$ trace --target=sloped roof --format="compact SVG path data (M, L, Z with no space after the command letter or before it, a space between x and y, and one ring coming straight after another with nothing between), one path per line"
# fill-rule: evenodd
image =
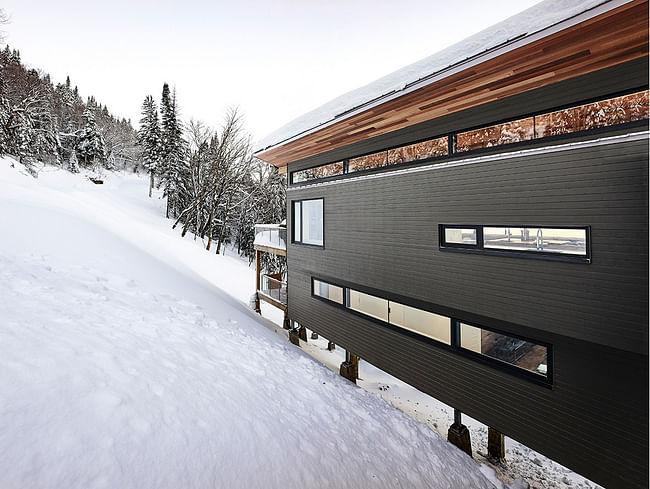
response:
M435 54L405 67L364 86L349 92L290 122L259 141L256 145L256 153L298 138L334 121L344 119L351 112L375 101L391 95L398 95L414 84L427 79L442 71L472 58L486 53L500 46L536 33L601 5L610 3L613 8L629 2L625 0L545 0L528 9Z

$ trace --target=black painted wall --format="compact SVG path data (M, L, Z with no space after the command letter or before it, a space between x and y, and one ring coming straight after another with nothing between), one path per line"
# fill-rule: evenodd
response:
M292 244L288 246L289 316L370 362L507 435L610 488L647 487L648 473L648 142L647 138L572 147L557 151L484 160L461 166L439 166L408 173L386 170L371 177L350 177L325 183L290 187L287 200L323 197L325 209L325 247L321 249ZM310 296L310 277L329 278L333 282L377 289L403 302L551 344L553 348L553 385L549 388L366 319ZM527 100L521 96L428 123L290 165L290 171L422 138L449 131L462 129L590 97L647 84L647 59L535 91ZM444 252L438 249L439 223L473 224L591 226L592 264L582 264ZM622 133L615 130L598 138ZM637 127L622 132L644 130Z

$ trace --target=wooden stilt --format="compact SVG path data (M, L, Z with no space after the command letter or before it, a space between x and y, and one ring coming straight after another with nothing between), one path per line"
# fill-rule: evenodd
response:
M505 460L505 439L504 435L495 429L488 427L488 456L491 458L500 462Z
M340 375L351 381L355 383L358 378L358 373L359 357L356 355L346 350L346 357L345 361L341 363L340 368Z
M261 253L259 250L255 250L256 258L256 282L255 305L255 312L261 314L261 308L259 296L257 292L260 288L261 282Z
M288 312L286 309L284 312L283 327L283 329L288 330L291 328L290 323L290 321L288 317Z
M449 427L448 434L448 441L456 446L466 453L471 457L472 453L470 434L466 426L462 424L462 414L460 410L454 409L454 423Z

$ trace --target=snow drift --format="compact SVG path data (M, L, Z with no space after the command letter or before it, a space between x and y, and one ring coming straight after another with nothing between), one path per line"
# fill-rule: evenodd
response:
M189 239L182 240L160 215L160 201L147 199L147 182L136 177L109 175L101 187L62 171L41 172L39 180L22 174L10 158L0 159L0 484L7 488L326 488L493 488L476 463L421 423L414 421L379 398L347 382L259 323L265 321L224 291L253 287L252 275L243 278L233 274L232 258L210 255Z

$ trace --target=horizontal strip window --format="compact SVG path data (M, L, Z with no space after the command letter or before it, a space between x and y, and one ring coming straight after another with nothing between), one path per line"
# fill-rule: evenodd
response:
M611 98L549 112L541 112L522 118L482 127L416 143L410 144L304 170L291 172L291 183L297 183L334 176L338 176L359 171L375 169L393 165L446 156L451 154L471 151L585 131L648 119L649 115L649 91L646 90ZM456 144L449 144L451 139Z
M305 170L294 172L292 172L292 183L298 183L306 181L340 175L344 174L344 162L341 161Z
M525 339L466 323L460 320L420 309L346 287L338 286L312 277L312 295L336 304L342 307L373 319L428 338L445 345L458 352L471 352L470 356L475 354L495 365L507 365L525 376L530 376L546 383L550 383L550 347Z
M313 295L329 300L342 305L344 304L343 297L343 288L335 285L330 284L326 282L314 279L312 281L312 291Z
M548 377L548 347L525 340L467 324L459 322L460 342L460 348L500 361L545 377Z
M306 200L292 201L292 242L311 245L320 246L324 246L324 200L321 198Z
M439 228L440 250L455 249L472 250L476 252L513 254L520 257L524 257L528 254L549 257L561 257L566 260L590 263L590 257L589 226L575 227L559 227L527 226L517 227L462 225L454 225L440 224Z

